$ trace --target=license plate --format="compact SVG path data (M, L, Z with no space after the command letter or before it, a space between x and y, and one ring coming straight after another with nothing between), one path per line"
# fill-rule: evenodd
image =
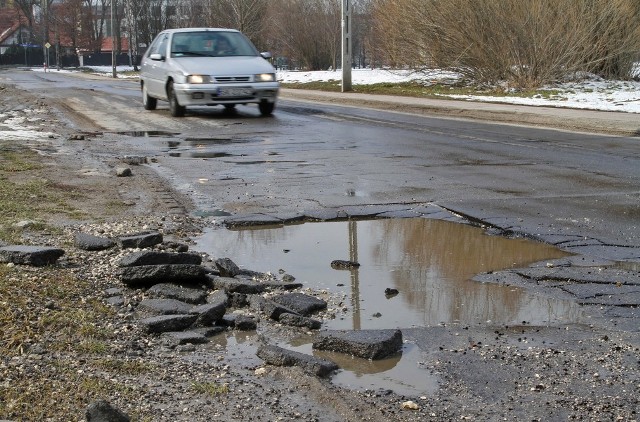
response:
M251 88L233 87L227 88L218 88L217 95L219 97L247 97L253 95L253 91Z

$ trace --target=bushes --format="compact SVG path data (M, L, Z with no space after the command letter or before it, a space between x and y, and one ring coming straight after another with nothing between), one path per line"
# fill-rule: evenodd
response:
M507 83L509 87L532 88L581 72L594 72L604 77L625 79L631 77L633 65L640 51L640 2L635 0L381 0L374 11L379 37L383 40L380 49L386 53L391 66L419 66L453 68L476 82L490 84Z

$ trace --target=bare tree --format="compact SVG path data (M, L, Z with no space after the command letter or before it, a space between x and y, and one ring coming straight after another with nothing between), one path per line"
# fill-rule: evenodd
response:
M336 67L341 38L340 29L340 0L274 0L272 5L275 16L273 22L274 36L280 40L281 44L278 54L292 59L294 66L312 70L326 69L330 67Z

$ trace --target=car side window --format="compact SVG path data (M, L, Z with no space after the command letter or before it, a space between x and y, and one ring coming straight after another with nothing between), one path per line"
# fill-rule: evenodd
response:
M162 56L166 56L167 44L168 40L168 36L169 35L165 34L160 36L153 42L149 48L148 52L148 56L149 55L157 53L161 54Z

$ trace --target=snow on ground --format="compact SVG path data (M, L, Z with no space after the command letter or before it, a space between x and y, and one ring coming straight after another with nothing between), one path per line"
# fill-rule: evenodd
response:
M471 101L481 101L524 105L560 107L636 113L640 113L640 82L603 80L596 78L591 78L582 82L566 83L545 87L545 89L557 90L559 94L544 98L541 94L531 97L468 95L441 95L448 98ZM381 83L397 83L411 81L417 81L431 84L436 83L452 83L459 77L456 73L436 70L425 73L417 73L405 70L363 69L352 69L352 85L359 85ZM339 69L335 71L277 71L277 78L280 82L291 83L302 83L316 81L340 81L343 73ZM112 75L112 66L91 67L97 73ZM118 72L132 71L132 67L117 67ZM119 75L123 78L127 77L136 78L136 75ZM32 69L42 71L41 67Z
M4 113L0 113L0 141L8 140L17 141L32 141L42 139L42 137L53 136L53 133L47 132L43 132L34 124L41 119L37 116L40 111L31 109L24 109L19 111L9 111Z
M640 82L628 81L616 81L598 80L593 78L582 82L566 83L543 88L557 90L559 94L546 98L541 95L530 97L471 95L450 95L442 94L443 97L462 100L507 103L523 105L546 106L640 113ZM414 81L433 84L441 82L448 83L454 82L459 76L453 72L432 71L427 73L417 73L409 71L374 69L352 69L352 85L392 82L396 83ZM289 71L279 71L277 75L279 81L290 83L303 83L315 81L340 81L342 76L341 70L336 71L315 71L311 72Z

